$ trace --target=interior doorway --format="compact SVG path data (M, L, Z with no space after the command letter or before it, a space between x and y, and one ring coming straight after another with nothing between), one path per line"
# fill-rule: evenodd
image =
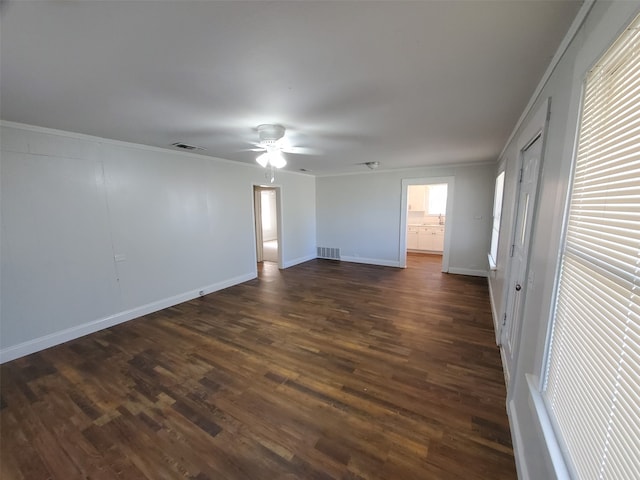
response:
M280 219L279 194L279 187L254 186L254 202L255 222L256 244L256 258L258 263L265 262L272 262L281 265Z
M448 184L425 184L423 185L408 185L407 200L407 253L428 254L442 256L444 248L444 239L446 223L446 207Z
M407 252L425 253L438 255L442 257L442 272L449 272L449 258L450 230L447 225L451 225L454 182L454 177L427 177L429 178L402 179L402 188L401 215L399 254L399 266L403 268L407 267Z

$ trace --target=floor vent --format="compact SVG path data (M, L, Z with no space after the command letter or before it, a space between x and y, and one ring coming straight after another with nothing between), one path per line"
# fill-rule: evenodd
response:
M340 260L340 249L338 248L321 247L317 247L317 257L320 258L331 259Z

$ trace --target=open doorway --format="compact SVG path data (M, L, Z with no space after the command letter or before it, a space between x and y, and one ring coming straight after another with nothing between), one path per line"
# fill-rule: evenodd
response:
M450 229L446 227L451 224L453 188L453 177L437 177L433 178L402 179L402 205L400 233L399 258L400 267L406 267L407 252L411 253L437 255L442 257L442 272L449 272L449 257Z
M278 187L272 187L254 186L254 201L255 221L256 243L256 257L258 263L265 262L272 262L280 265L281 253L281 248L279 234L279 196Z
M444 238L446 222L446 207L448 184L426 184L424 185L409 185L407 196L407 252L437 255L442 256L444 248Z

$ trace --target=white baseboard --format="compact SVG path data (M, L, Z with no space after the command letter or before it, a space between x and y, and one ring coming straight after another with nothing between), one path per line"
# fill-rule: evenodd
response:
M400 262L396 260L386 260L370 258L360 257L345 256L341 256L339 261L343 261L347 262L367 264L383 266L400 267Z
M283 268L288 268L296 265L302 263L312 260L316 258L317 258L315 254L311 255L308 255L284 262L283 263Z
M252 272L206 286L122 312L59 331L18 344L0 350L0 364L40 351L121 323L188 301L201 296L201 292L207 294L256 278L256 274Z
M473 276L484 277L488 277L488 272L485 270L480 270L461 268L454 267L450 267L447 273L456 274Z

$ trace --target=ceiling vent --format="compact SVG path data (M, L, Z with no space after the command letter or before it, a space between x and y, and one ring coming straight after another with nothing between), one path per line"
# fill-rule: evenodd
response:
M170 144L174 147L182 149L191 151L198 150L206 150L205 148L180 142L175 142L177 143Z

